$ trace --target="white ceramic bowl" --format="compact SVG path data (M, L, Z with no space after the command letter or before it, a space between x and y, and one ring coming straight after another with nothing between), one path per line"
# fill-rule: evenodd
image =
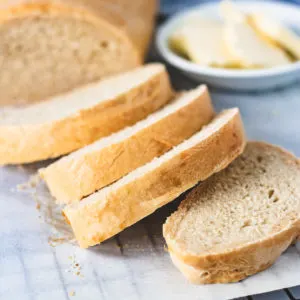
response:
M175 15L159 28L156 38L156 45L159 52L166 61L180 70L188 76L199 82L208 84L212 86L237 90L259 90L280 87L287 85L295 81L300 80L300 62L296 62L288 65L265 69L255 70L235 70L214 68L202 66L189 61L181 57L172 51L168 46L168 38L182 23L185 18L191 15L196 15L208 18L219 18L219 2L215 2L208 4L203 4ZM261 11L273 18L285 24L300 33L300 6L278 2L262 1L240 1L236 3L244 12Z

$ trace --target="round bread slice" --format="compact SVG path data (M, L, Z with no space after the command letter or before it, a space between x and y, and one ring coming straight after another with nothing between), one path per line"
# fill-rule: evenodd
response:
M91 10L78 5L56 1L17 1L6 1L0 4L0 58L0 105L20 104L39 101L70 90L81 85L98 80L113 74L124 72L141 64L141 57L131 39L122 28L114 25L104 17L102 18Z
M214 117L214 112L206 86L202 85L195 89L182 94L168 105L150 115L145 119L116 133L99 140L57 161L46 168L41 170L40 173L50 189L52 195L56 198L58 203L69 203L78 201L82 198L117 180L138 167L161 155L191 136L209 122Z
M224 168L243 151L245 143L244 132L238 109L230 109L220 114L210 123L191 137L161 156L136 169L119 180L87 197L81 201L65 206L64 213L74 232L75 236L81 247L88 247L99 243L109 238L135 223L171 201L196 184Z
M192 283L220 283L235 282L263 270L272 265L284 250L299 236L300 230L300 165L299 160L287 152L279 148L268 144L256 142L250 142L247 146L245 152L223 171L213 176L194 189L181 204L176 212L169 217L163 227L163 231L173 262Z
M111 134L135 123L161 107L171 100L173 93L165 67L160 64L149 64L113 77L81 87L71 92L41 102L18 108L6 108L0 111L0 164L11 164L32 162L60 156L78 149L91 143L100 138Z

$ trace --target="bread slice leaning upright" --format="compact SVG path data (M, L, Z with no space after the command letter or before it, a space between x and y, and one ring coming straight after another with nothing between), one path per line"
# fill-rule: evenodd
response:
M193 190L181 204L176 212L169 217L163 227L163 232L173 262L192 283L222 283L235 282L263 270L272 265L280 255L300 234L300 161L289 153L277 147L268 144L256 142L250 142L247 146L245 152L224 170L208 179Z
M165 154L138 168L110 186L106 187L77 203L71 204L65 207L64 213L74 232L81 247L90 247L107 239L152 213L157 209L173 200L198 182L205 179L224 168L243 151L245 142L244 132L238 109L232 109L222 113L200 131Z
M160 110L150 115L145 119L133 125L83 148L57 161L46 168L41 170L40 173L47 184L52 195L56 198L58 203L69 203L78 201L82 198L115 181L142 165L159 156L189 137L199 130L213 118L214 112L206 86L201 86L193 90L182 94L169 104L164 107Z
M0 164L7 164L26 163L56 157L73 151L121 129L135 123L161 107L171 100L173 93L165 67L161 64L150 64L133 70L77 89L73 91L42 102L23 107L5 108L0 111Z

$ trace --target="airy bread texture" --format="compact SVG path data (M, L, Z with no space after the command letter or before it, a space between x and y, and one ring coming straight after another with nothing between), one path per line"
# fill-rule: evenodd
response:
M274 263L278 256L300 235L300 163L298 159L280 148L268 144L256 142L250 142L247 146L245 152L226 169L208 179L193 190L181 204L176 212L169 217L163 227L163 231L173 262L192 283L220 283L235 282L265 269Z
M73 151L121 129L137 122L164 105L172 98L173 93L165 67L160 64L149 64L126 73L88 85L68 93L37 104L19 108L8 108L0 111L0 164L7 164L26 163L56 157Z
M0 105L6 105L21 104L39 101L71 90L81 85L95 81L114 74L123 72L136 67L142 63L141 55L130 37L123 28L112 23L107 19L119 19L107 11L103 10L98 15L96 10L88 9L87 5L75 5L85 1L47 1L39 0L33 1L25 0L23 1L1 1L0 6L0 88L1 92Z
M126 0L8 0L6 1L1 1L0 6L0 10L7 10L8 8L35 4L41 5L50 4L59 4L68 5L72 7L78 7L87 10L94 15L109 22L111 24L124 31L129 37L138 51L142 59L147 49L153 32L156 14L158 10L158 0L136 0L133 2Z
M118 181L84 199L80 202L65 206L64 213L74 232L79 245L84 248L97 244L111 237L150 214L160 207L168 203L193 186L198 182L205 179L224 168L243 151L245 142L244 132L238 109L232 109L222 113L209 124L190 138L168 152L130 173Z
M58 203L69 203L78 201L85 196L90 194L103 187L117 180L138 167L161 155L192 135L213 118L214 112L206 86L201 86L196 89L183 94L160 110L150 115L145 119L137 123L133 126L120 131L83 148L61 159L39 172L46 182L52 195L56 198Z

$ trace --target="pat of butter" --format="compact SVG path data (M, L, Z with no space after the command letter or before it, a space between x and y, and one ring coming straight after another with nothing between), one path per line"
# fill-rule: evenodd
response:
M290 52L296 59L300 59L300 37L291 30L283 26L283 25L276 21L259 13L249 14L249 21L258 32L267 38L268 38L274 43L278 45L284 49Z
M224 28L224 40L229 54L245 68L255 68L272 67L287 64L291 62L287 54L281 49L259 35L249 22L247 16L236 7L232 2L224 1L221 6L221 12L223 15L225 21Z
M209 20L197 18L197 19L194 18L189 20L170 37L170 44L172 48L186 56L192 61L198 64L205 65L205 66L228 67L235 65L235 61L226 53L226 49L223 42L223 28L222 23L216 20Z

